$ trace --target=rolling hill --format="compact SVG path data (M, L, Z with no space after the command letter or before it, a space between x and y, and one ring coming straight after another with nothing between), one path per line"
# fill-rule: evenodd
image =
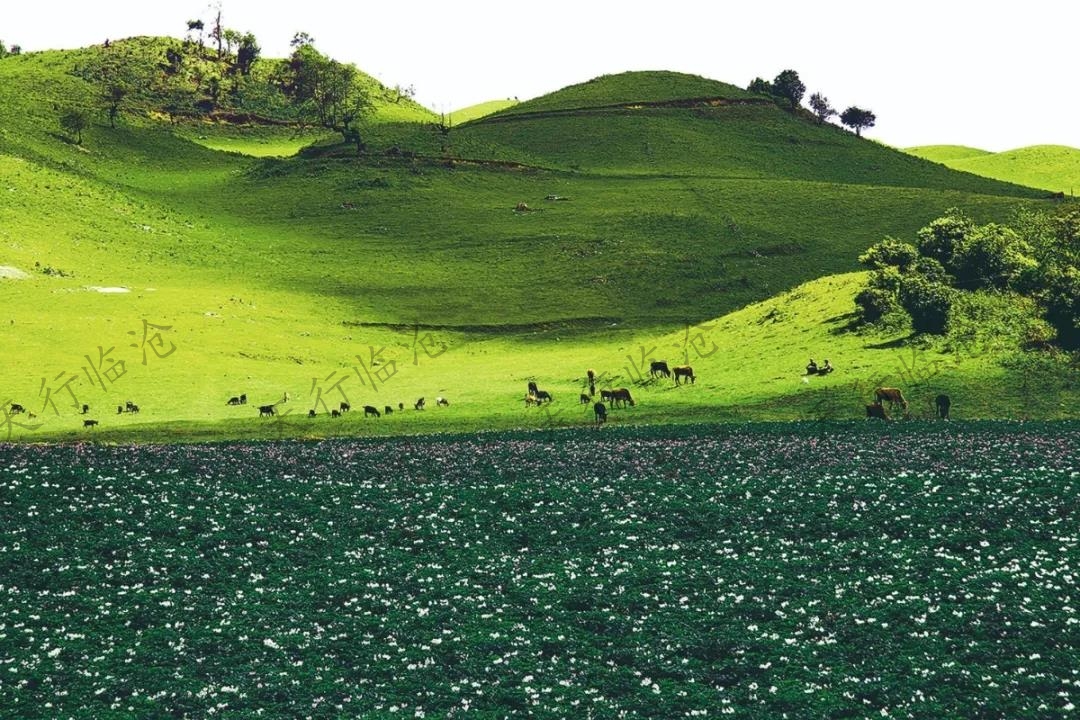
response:
M528 378L554 383L561 401L579 387L585 366L609 369L611 381L634 382L625 359L709 323L798 286L856 268L855 256L885 235L908 236L946 208L960 205L982 221L1006 219L1020 202L1038 207L1046 193L953 171L785 112L727 84L668 73L631 73L598 79L444 130L424 111L403 118L399 107L376 112L364 128L364 155L334 136L285 125L161 121L147 108L135 109L112 129L99 112L80 145L65 138L57 120L65 102L97 108L96 89L70 71L90 50L31 54L0 60L0 265L27 273L26 280L0 279L0 341L20 351L5 356L3 398L38 408L46 426L22 436L76 436L84 430L64 387L77 391L109 432L153 426L158 437L422 431L581 422L574 412L522 415L521 393ZM679 396L665 390L639 419L804 417L810 401L794 400L806 388L769 380L798 367L824 342L794 343L798 326L750 326L752 332L729 333L740 360L733 371L717 358L702 366L714 378ZM383 424L303 424L321 386L347 377L351 401L390 406L440 394L453 398L454 413L412 413ZM259 423L252 407L226 407L224 400L245 392L257 405L275 401L287 391L299 402L287 423ZM850 280L824 281L838 288L814 302L836 319L852 310ZM864 364L860 373L896 377L896 350ZM1003 370L985 357L963 370L968 378ZM144 407L140 415L101 413L129 398ZM838 332L835 323L805 332Z
M959 170L1003 181L1075 196L1080 189L1080 149L1056 145L1038 145L996 153L956 146L924 146L906 149L908 153Z

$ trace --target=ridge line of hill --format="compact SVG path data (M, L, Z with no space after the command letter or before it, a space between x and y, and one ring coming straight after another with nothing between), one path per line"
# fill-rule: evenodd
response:
M521 112L509 111L502 111L470 121L464 124L471 125L514 121L580 115L596 115L628 110L707 107L716 107L742 105L766 105L775 104L771 98L749 99L742 98L736 99L713 96L661 101L647 101L589 106L584 107Z

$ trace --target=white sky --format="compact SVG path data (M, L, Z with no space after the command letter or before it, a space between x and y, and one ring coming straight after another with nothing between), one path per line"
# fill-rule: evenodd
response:
M286 3L275 0L222 0L224 26L255 33L266 57L285 57L295 31L310 33L318 49L339 61L350 62L388 84L415 85L418 101L439 112L494 99L514 97L524 100L603 74L634 70L670 70L697 74L745 87L756 75L770 80L786 67L797 70L810 93L822 91L839 111L853 104L876 112L877 126L865 134L892 145L960 144L998 151L1035 144L1060 144L1080 148L1080 95L1075 84L1080 6L1076 0L1030 0L1006 3L999 0L911 0L889 3L866 0L726 0L573 0L424 2L417 0L310 0ZM210 0L84 0L38 1L4 0L0 16L0 40L31 50L79 47L134 35L185 35L187 19L211 19Z

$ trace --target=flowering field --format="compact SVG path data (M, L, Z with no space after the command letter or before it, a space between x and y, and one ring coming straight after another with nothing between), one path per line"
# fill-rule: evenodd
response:
M0 715L19 718L702 717L1080 717L1080 590L1080 430L1075 425L957 424L893 426L835 425L655 428L415 439L172 446L0 446Z

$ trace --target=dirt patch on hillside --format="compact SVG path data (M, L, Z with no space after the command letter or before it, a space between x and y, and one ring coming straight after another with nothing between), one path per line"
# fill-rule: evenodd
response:
M29 274L22 270L13 266L0 266L0 278L20 280L29 278Z

